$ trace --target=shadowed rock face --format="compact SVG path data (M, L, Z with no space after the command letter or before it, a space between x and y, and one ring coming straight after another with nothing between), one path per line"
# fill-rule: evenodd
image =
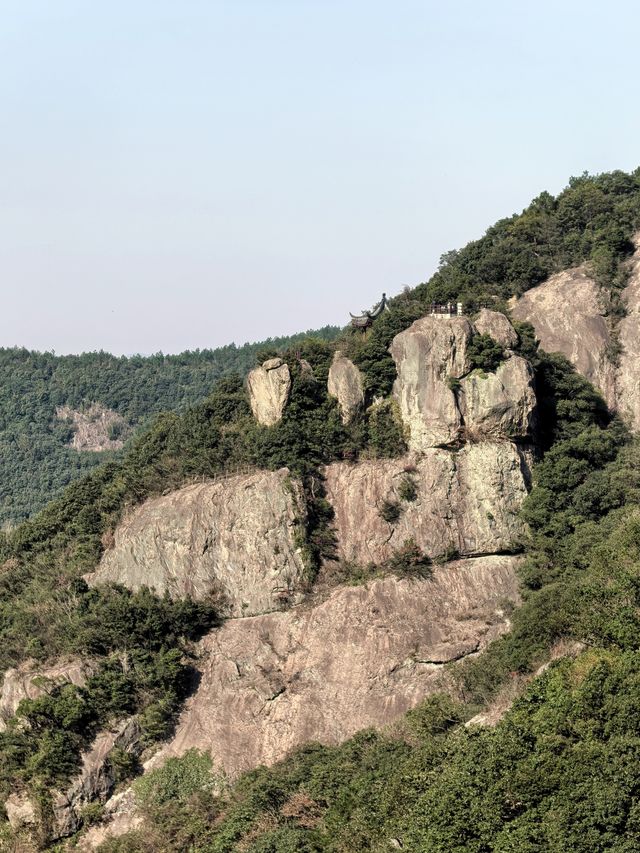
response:
M303 560L294 539L295 525L305 517L302 494L289 478L288 468L273 472L260 472L187 487L160 498L147 501L122 522L116 530L114 547L105 553L97 570L86 579L92 584L116 582L135 590L146 584L161 595L168 591L172 597L189 596L198 599L222 593L231 615L249 615L279 608L294 591L304 571Z
M409 581L390 577L362 586L336 589L326 600L316 606L229 622L203 640L202 680L180 718L175 737L159 760L195 747L210 751L214 761L232 777L259 764L276 762L293 748L313 740L336 745L363 728L391 723L439 687L442 665L478 651L509 626L503 608L505 601L516 602L518 597L513 557L492 557L458 562L435 568L432 580Z
M444 318L428 316L415 321L411 327L394 338L390 350L396 364L398 377L394 385L393 393L399 404L402 417L410 432L409 446L412 450L421 451L437 446L451 444L458 439L462 421L455 395L446 381L450 378L458 378L469 372L470 366L467 355L467 347L473 332L471 324L465 317Z
M452 551L465 555L494 553L508 550L525 534L525 527L517 514L527 492L528 473L526 459L521 450L509 442L487 443L468 445L456 453L434 447L420 457L331 464L326 470L327 497L335 513L334 521L340 559L362 565L385 562L410 538L429 557L436 557ZM386 501L398 504L401 510L400 519L390 524L380 514ZM408 477L413 483L417 492L415 501L402 501L401 485Z
M88 677L93 673L94 668L91 662L78 659L67 660L48 667L35 666L33 662L28 661L17 668L11 668L5 672L0 695L0 732L5 729L6 723L15 713L20 702L24 699L36 699L56 687L66 683L70 683L83 687Z
M616 404L615 381L615 369L606 354L610 339L597 284L588 276L584 267L579 267L556 274L540 285L528 291L515 303L512 312L514 319L529 322L533 325L542 347L547 352L560 352L568 358L580 373L601 390L608 405L614 408Z
M291 386L291 375L288 365L278 358L274 358L266 361L248 374L247 381L251 408L255 418L261 425L272 426L280 420L289 397Z
M362 408L364 404L364 395L362 374L353 362L344 356L339 351L335 353L328 377L328 393L337 399L343 423L348 424Z

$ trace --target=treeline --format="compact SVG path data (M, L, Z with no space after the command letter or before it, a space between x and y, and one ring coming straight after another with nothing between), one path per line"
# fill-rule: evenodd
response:
M56 418L56 409L64 405L79 411L96 401L121 415L130 426L137 427L154 414L165 411L182 411L206 398L219 378L232 373L244 375L255 365L257 355L267 347L282 348L292 346L310 336L330 341L338 332L337 327L328 326L318 330L241 346L232 345L171 355L118 357L102 352L65 356L18 349L0 349L0 526L19 522L39 511L67 485L115 455L108 453L78 452L67 446L73 435L69 424Z

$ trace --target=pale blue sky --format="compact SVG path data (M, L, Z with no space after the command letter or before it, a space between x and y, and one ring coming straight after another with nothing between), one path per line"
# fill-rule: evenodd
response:
M458 2L345 0L0 0L0 345L22 345L64 353L103 348L118 353L173 351L256 339L346 320L349 313L431 275L441 254L478 236L496 219L519 210L542 189L558 192L571 174L640 166L637 51L640 11L635 2L462 0Z

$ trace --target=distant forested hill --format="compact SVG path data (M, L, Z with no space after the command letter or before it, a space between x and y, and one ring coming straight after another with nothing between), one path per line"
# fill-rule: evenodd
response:
M234 344L211 350L196 350L174 355L119 357L103 352L66 356L35 352L17 348L0 349L0 525L14 524L38 511L72 481L114 455L114 451L101 452L79 451L68 445L74 433L70 423L55 416L59 406L81 411L94 402L117 412L129 426L136 427L157 411L182 410L206 398L219 377L232 373L243 375L256 364L256 354L267 348L286 348L309 336L330 340L338 334L338 327L327 326L321 329L238 347Z

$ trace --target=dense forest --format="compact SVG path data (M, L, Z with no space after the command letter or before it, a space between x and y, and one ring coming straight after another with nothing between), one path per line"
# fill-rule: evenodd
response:
M244 374L254 366L257 354L266 347L288 347L310 335L329 340L338 334L338 327L326 327L312 332L240 346L230 345L212 350L200 350L173 355L118 357L102 352L63 356L20 349L0 349L0 526L19 522L41 509L68 484L105 461L105 452L79 452L69 446L73 433L71 423L56 417L57 408L66 406L80 411L95 403L117 412L130 427L138 427L154 414L165 411L182 411L206 398L219 378L230 373ZM106 456L114 456L114 451L107 451Z
M411 713L391 732L364 732L337 748L309 745L272 769L258 768L221 792L210 759L193 751L136 781L137 796L147 820L142 830L105 844L104 851L246 851L277 853L403 849L413 851L618 851L627 853L640 847L640 731L638 726L640 631L640 473L637 443L596 392L563 358L539 350L531 326L520 324L518 350L533 365L540 408L541 461L535 467L533 488L521 511L530 528L521 571L523 605L512 615L512 631L458 670L460 701L436 696ZM403 432L390 399L345 428L325 385L334 348L347 351L364 372L369 400L389 393L395 369L387 351L391 338L425 312L431 300L462 299L470 312L483 303L504 309L506 301L564 267L588 261L600 285L613 325L622 310L619 299L632 237L640 223L640 171L575 178L557 198L542 193L523 213L495 224L482 239L445 258L432 280L398 296L366 335L346 331L337 342L309 338L291 348L272 342L292 366L291 400L281 421L273 427L259 427L251 417L241 375L222 376L205 400L182 411L160 414L135 437L122 454L71 485L34 518L5 533L0 542L0 669L32 657L42 661L70 652L91 656L98 668L85 687L64 686L39 699L26 701L0 738L0 793L27 788L39 800L45 845L51 786L64 784L79 766L80 753L105 721L137 713L147 745L168 735L188 688L190 643L219 622L214 604L170 601L112 586L89 589L81 576L92 569L125 507L193 479L241 469L288 467L302 479L310 507L303 538L310 587L323 559L334 555L330 510L322 495L321 466L333 460L397 455L405 450ZM464 723L506 693L516 699L496 728L465 727ZM492 371L499 356L488 341L473 341L476 367ZM578 656L554 662L534 678L560 644L580 643ZM377 571L423 571L418 554ZM118 778L128 780L140 770L122 757ZM21 843L0 823L0 842Z

